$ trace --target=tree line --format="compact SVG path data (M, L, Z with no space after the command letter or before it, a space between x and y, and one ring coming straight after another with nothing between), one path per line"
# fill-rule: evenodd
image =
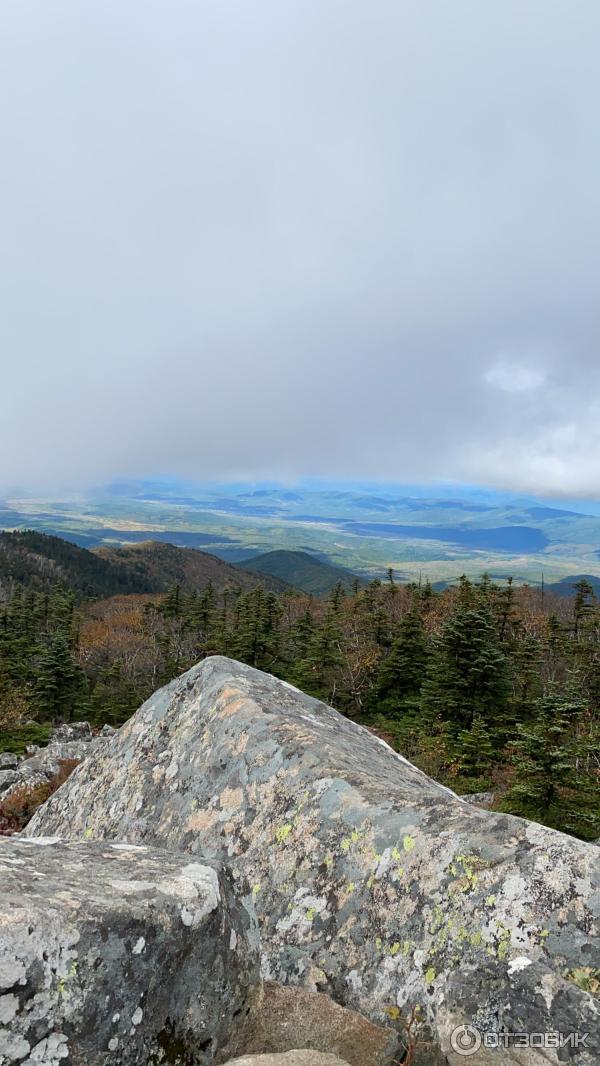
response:
M569 601L528 588L496 583L486 576L474 583L463 577L456 587L436 593L429 585L398 585L390 572L388 579L347 593L338 585L326 601L268 592L261 586L246 592L232 588L219 595L210 584L200 594L175 587L165 596L122 595L81 607L60 587L46 593L18 588L0 608L0 739L4 747L55 721L86 717L96 724L120 724L157 688L209 654L224 654L277 675L370 727L426 772L461 793L493 790L499 810L520 814L589 840L600 836L600 608L588 583L579 581Z

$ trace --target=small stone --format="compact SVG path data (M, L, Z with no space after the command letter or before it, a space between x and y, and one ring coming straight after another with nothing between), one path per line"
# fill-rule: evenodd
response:
M350 1066L347 1062L331 1054L314 1052L313 1050L292 1050L285 1053L260 1055L251 1055L227 1061L224 1066ZM362 1066L371 1066L366 1063Z

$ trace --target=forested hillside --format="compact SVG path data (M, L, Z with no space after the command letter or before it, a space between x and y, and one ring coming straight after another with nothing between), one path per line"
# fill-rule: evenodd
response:
M429 585L397 585L391 577L348 595L339 585L326 600L269 591L261 585L218 592L210 582L202 591L186 591L177 584L166 594L120 595L79 604L73 590L14 587L0 607L0 729L4 747L15 746L24 723L88 717L96 724L123 722L154 690L208 654L225 654L278 675L371 727L429 774L461 793L494 789L497 806L592 840L600 835L600 611L589 584L580 582L571 600L508 583L500 587L485 577L475 584L463 578L458 587L435 593Z
M219 592L230 586L248 590L260 583L278 592L286 591L286 582L264 575L260 575L244 570L202 551L149 540L131 545L90 550L52 535L29 530L16 532L0 532L0 593L6 595L15 586L27 589L51 590L58 585L73 592L78 599L136 592L165 592L176 582L185 590L202 589L210 582Z
M175 584L188 591L204 589L209 582L219 593L229 587L247 590L261 584L270 590L278 592L285 592L288 584L276 575L253 573L251 567L240 568L213 555L194 548L180 547L172 544L149 540L142 543L116 547L102 547L94 549L91 554L109 564L114 573L133 573L146 588L156 592L165 592Z
M338 584L348 592L358 589L366 583L362 578L345 569L332 565L309 553L301 551L276 550L252 557L237 564L240 568L282 581L304 592L319 596L329 592Z
M0 532L0 590L9 590L14 584L28 588L49 589L60 584L81 596L96 596L109 595L120 592L140 592L153 590L146 577L128 565L115 569L110 562L87 550L56 536L30 530L15 532Z

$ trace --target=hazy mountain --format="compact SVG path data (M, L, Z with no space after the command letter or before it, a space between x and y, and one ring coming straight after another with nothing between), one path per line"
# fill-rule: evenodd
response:
M600 599L600 578L589 574L579 574L570 576L547 586L548 590L561 596L568 597L574 596L574 585L579 581L583 580L587 581L592 588L597 598Z
M356 582L363 583L362 579L349 571L332 565L303 551L275 550L238 563L238 567L278 579L307 593L319 596L327 593L339 583L349 592Z

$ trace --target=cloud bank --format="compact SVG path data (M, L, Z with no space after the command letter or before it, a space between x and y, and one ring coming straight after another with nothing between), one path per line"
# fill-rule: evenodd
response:
M69 0L6 0L0 7L0 120L2 126L0 312L1 392L0 485L93 482L120 476L166 473L202 478L318 475L400 479L456 478L540 492L600 495L600 329L597 288L600 271L600 82L597 66L600 8L587 0L490 0L327 1L155 0L74 4Z

